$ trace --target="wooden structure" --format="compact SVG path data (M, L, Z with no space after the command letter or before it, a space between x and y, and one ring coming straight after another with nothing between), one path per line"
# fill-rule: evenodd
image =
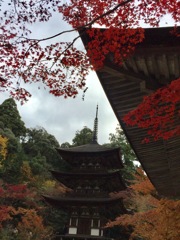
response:
M143 42L137 45L136 49L133 55L126 60L121 67L114 64L114 63L108 56L104 66L101 70L97 71L97 75L118 120L138 158L145 171L159 193L167 197L180 197L180 138L176 137L170 139L166 141L160 140L151 142L147 144L142 144L142 140L147 136L147 131L136 127L130 127L124 124L123 119L124 115L138 106L142 102L143 98L159 88L168 84L173 80L180 77L180 42L178 37L173 36L170 32L173 28L154 28L150 29L145 29L145 38ZM87 34L85 33L80 36L85 46L85 48L90 40ZM172 128L180 124L178 117ZM178 32L180 27L177 27Z
M57 236L57 239L66 239L64 238L73 239L106 239L107 237L104 231L103 226L106 224L107 220L115 217L126 212L121 199L117 197L111 197L109 193L124 190L126 187L121 177L120 169L123 167L120 152L120 148L106 148L98 144L97 139L97 113L96 115L94 126L93 138L91 143L86 145L69 148L61 148L57 150L64 160L71 166L71 170L67 172L52 171L53 176L60 182L66 186L71 190L64 195L56 196L44 196L45 200L54 207L65 209L69 215L69 222L67 226L67 231L65 235Z

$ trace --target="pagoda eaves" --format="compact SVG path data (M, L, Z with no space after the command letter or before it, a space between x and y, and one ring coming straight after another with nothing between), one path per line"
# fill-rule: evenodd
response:
M172 137L166 141L161 139L144 144L141 143L145 138L149 137L146 129L142 129L137 126L130 127L124 123L123 118L128 112L136 108L143 100L143 98L154 92L161 87L168 85L170 82L180 77L180 43L179 38L172 34L174 27L165 27L161 28L153 28L145 29L145 37L144 41L138 44L134 53L119 66L113 62L113 56L108 56L101 70L96 71L97 75L107 97L120 124L137 157L152 183L160 194L166 197L180 197L180 163L179 159L180 153L180 137ZM90 40L89 35L85 32L80 34L83 42L86 48ZM178 128L179 124L179 120L178 116L175 116L175 120L171 127L173 129ZM180 26L175 27L178 33L180 30Z

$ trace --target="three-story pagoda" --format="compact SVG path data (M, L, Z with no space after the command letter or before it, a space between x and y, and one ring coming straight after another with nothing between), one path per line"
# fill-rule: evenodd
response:
M67 226L67 233L63 236L59 236L58 240L67 238L74 239L103 239L107 238L104 227L108 220L126 212L121 198L116 197L116 194L110 194L124 190L126 187L121 176L120 170L123 166L121 159L120 148L109 148L99 145L97 141L97 130L98 120L97 116L98 112L98 108L97 106L93 135L91 143L85 145L69 148L61 148L57 149L62 158L71 165L71 170L67 172L56 171L52 171L53 176L62 184L71 189L65 194L58 196L44 196L45 200L52 206L66 210L69 216L69 222Z

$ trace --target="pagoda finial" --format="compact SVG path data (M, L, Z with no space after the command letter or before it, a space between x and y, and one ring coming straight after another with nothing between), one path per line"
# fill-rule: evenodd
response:
M98 127L98 106L97 104L96 112L96 116L94 121L94 125L93 134L92 143L97 143L97 139Z

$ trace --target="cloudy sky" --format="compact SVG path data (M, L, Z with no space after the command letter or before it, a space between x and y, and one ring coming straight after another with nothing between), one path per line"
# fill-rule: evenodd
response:
M77 130L81 130L85 126L86 126L92 129L94 122L96 107L97 103L99 106L99 122L98 135L99 143L102 144L108 142L109 133L114 132L118 122L105 95L103 90L95 73L91 72L87 78L87 83L88 89L85 95L84 102L82 99L83 92L80 92L76 99L65 99L62 97L55 97L42 87L38 90L38 85L34 84L28 86L28 90L33 94L29 101L22 106L17 102L20 114L27 127L33 127L40 126L45 128L49 133L54 135L60 144L64 142L71 142ZM43 38L71 28L65 22L61 20L61 16L57 13L49 23L38 24L32 29L33 33L32 38ZM76 33L69 34L69 33L60 38L59 41L66 41L72 39L76 36ZM0 104L9 96L1 93L0 98ZM84 47L80 39L76 45L82 50ZM59 39L56 39L52 41L56 41Z
M99 106L99 133L98 135L99 143L104 143L108 141L108 137L110 132L114 132L115 128L117 125L117 121L109 103L101 87L95 74L91 74L88 78L88 90L86 93L84 101L82 99L82 92L74 99L65 99L62 97L55 97L49 94L45 91L43 89L39 90L32 88L33 95L28 103L27 103L22 106L18 104L18 108L23 120L26 124L27 127L31 127L40 126L44 127L47 131L55 136L60 143L66 142L66 141L70 142L74 136L76 131L81 129L86 126L92 129L94 121L96 108L97 103Z

